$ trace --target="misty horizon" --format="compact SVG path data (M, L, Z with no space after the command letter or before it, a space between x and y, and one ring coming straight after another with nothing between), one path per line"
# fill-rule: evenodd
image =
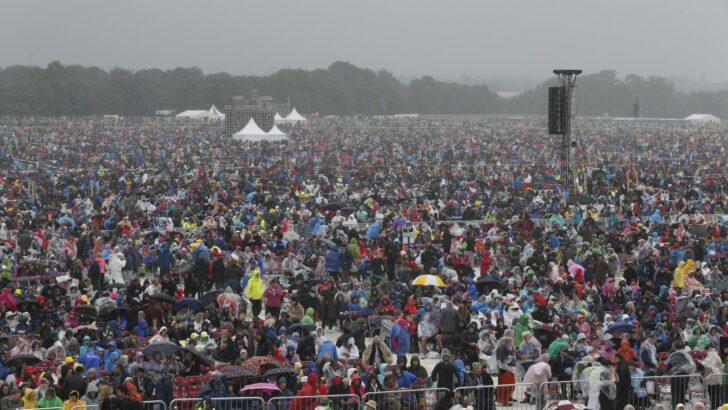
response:
M205 8L191 1L162 0L154 2L97 3L87 0L71 0L64 2L5 1L0 21L0 66L35 65L43 67L54 60L63 64L132 69L198 67L206 73L226 72L235 75L266 75L282 69L321 69L336 61L346 61L363 68L387 70L402 80L428 75L444 81L477 83L483 80L497 78L538 84L550 77L553 68L576 67L589 74L610 68L622 75L659 76L699 84L719 84L728 81L728 55L718 52L728 41L728 3L717 0L700 1L699 7L677 0L586 2L577 0L460 2L452 3L406 0L394 3L375 0L365 3L342 3L326 0L308 4L291 0L260 3L205 2Z

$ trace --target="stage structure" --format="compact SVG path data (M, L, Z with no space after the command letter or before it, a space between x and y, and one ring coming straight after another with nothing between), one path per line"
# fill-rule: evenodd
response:
M286 103L274 102L272 96L257 96L257 91L251 90L251 97L236 96L232 98L233 104L224 106L225 118L225 136L230 137L244 128L252 117L260 129L266 132L270 131L274 125L274 118L277 113L282 116L286 116L291 111L290 104L290 98Z
M553 71L559 82L559 87L549 87L549 134L562 135L560 147L561 177L562 190L566 192L573 193L575 189L572 183L572 173L570 161L570 156L571 150L576 143L572 143L571 138L570 127L572 119L575 115L576 111L572 106L573 91L576 85L577 76L582 73L582 70L571 69L567 70L562 69Z

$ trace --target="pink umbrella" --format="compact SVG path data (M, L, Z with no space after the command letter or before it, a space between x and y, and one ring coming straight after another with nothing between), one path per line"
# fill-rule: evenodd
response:
M585 269L582 265L578 264L572 260L569 260L567 263L569 273L575 278L580 277L582 281Z
M269 394L276 391L280 392L280 390L275 384L267 383L256 383L247 385L241 389L241 393L249 391L260 391L266 394Z

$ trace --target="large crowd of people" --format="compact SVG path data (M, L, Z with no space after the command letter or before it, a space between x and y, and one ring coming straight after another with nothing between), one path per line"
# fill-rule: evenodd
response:
M727 157L728 129L579 119L572 154L574 193L562 192L558 152L541 119L357 121L355 126L332 119L290 129L288 142L245 143L224 138L221 125L145 119L4 119L0 125L0 350L0 410L43 408L122 410L167 405L175 398L189 398L195 409L242 409L239 398L264 398L275 410L438 408L548 405L549 400L579 402L591 409L655 408L680 405L716 409L728 402L728 293ZM695 375L702 376L708 388L695 389ZM456 387L473 387L469 394L454 394ZM441 388L433 395L414 389Z

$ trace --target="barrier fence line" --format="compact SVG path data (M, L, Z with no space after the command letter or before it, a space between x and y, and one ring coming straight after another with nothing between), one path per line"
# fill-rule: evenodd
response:
M692 407L699 401L703 402L707 407L709 404L707 400L707 390L704 376L697 374L679 375L645 376L637 378L633 378L628 403L633 405L637 408L652 408L657 404L661 404L667 408L674 408L678 404L683 404Z
M709 409L715 409L728 402L728 373L709 374L705 379L706 384L705 384L707 400L710 405Z
M362 399L364 403L371 400L377 403L377 409L390 409L411 410L434 409L440 396L449 389L443 388L432 388L430 389L409 389L385 391L366 393Z
M211 398L209 399L214 410L261 410L265 409L265 400L261 397L222 397L218 398ZM178 398L180 399L175 399L170 403L169 410L189 410L202 409L202 398Z
M72 407L71 410L97 410L99 409L99 405L78 405Z
M722 400L719 405L725 404L725 394L724 385L717 385L717 388L709 389L705 378L697 373L689 375L673 375L632 377L630 393L625 397L617 395L614 399L620 406L630 404L639 409L653 409L658 403L668 409L674 409L677 404L684 404L689 408L694 407L697 402L703 402L707 407ZM578 404L587 405L590 400L591 377L584 380L554 381L541 384L540 390L542 397L541 408L551 408L561 400L568 400ZM717 396L708 398L711 390ZM616 383L612 391L616 393ZM715 408L719 406L708 407Z
M567 381L552 381L541 384L539 388L540 396L540 404L541 408L546 408L562 400L569 400L575 403L586 405L588 398L588 385L580 380L569 380Z
M149 400L143 402L144 408L146 410L167 410L167 405L164 401L158 400Z
M358 396L351 394L343 394L339 395L300 396L286 397L275 397L268 400L266 410L305 410L320 405L323 400L327 399L330 405L333 410L358 410L362 404ZM216 407L215 410L221 410Z
M486 409L493 408L497 405L502 405L506 404L510 408L517 410L539 410L543 407L539 386L532 383L518 383L514 384L485 386L459 387L454 390L457 395L458 403L465 407L472 406L473 409Z

